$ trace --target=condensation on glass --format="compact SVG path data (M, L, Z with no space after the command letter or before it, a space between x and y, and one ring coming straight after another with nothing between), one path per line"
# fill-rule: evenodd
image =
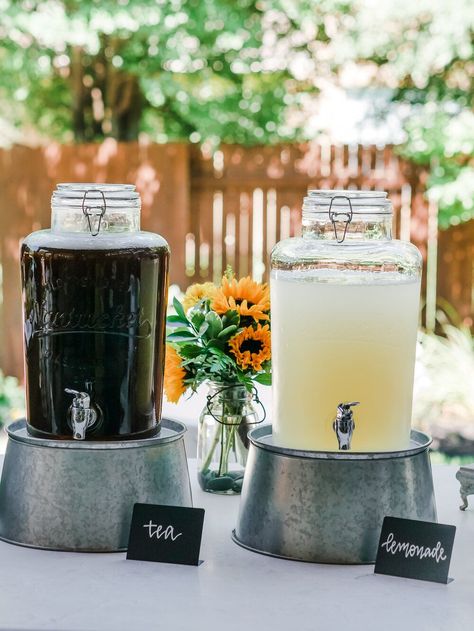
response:
M298 449L320 450L387 451L406 448L409 442L422 258L416 247L411 244L392 239L392 205L384 191L336 191L310 190L303 203L303 233L301 237L283 240L274 247L271 260L272 350L273 384L273 432L275 443Z
M23 240L21 252L28 431L35 436L68 439L112 440L152 436L159 430L165 350L165 327L169 257L169 246L160 235L140 230L140 198L133 185L113 184L59 184L52 197L52 229L34 232Z

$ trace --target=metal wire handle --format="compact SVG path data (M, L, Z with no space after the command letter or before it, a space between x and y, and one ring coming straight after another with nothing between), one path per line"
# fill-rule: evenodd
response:
M89 230L92 236L97 236L100 231L102 219L105 214L106 210L106 201L105 196L103 191L99 190L98 192L101 194L103 202L103 206L90 207L85 205L86 199L88 193L94 192L93 189L89 189L84 192L82 203L82 211L86 218L88 222ZM93 230L91 220L91 215L97 216L97 213L90 212L94 209L100 209L99 222L98 220L97 230Z
M342 243L345 239L347 232L348 226L351 222L353 217L353 213L352 204L350 198L346 196L340 195L331 198L331 200L328 213L329 213L329 217L333 225L334 231L335 236L337 243ZM332 210L333 201L337 199L344 199L348 201L349 207L349 211L339 212ZM339 239L337 231L336 222L340 216L345 216L345 223L344 232L342 238L343 239Z
M235 385L228 385L224 386L218 390L212 395L207 395L207 410L210 416L211 416L219 423L223 425L229 425L227 426L238 425L235 423L228 423L219 418L213 413L211 408L213 403L213 400L224 391L232 389L236 387ZM256 404L260 406L263 412L263 416L261 419L254 422L248 422L247 425L254 425L263 423L265 420L267 415L265 407L259 398L257 388L253 385L251 391L253 396L252 399Z

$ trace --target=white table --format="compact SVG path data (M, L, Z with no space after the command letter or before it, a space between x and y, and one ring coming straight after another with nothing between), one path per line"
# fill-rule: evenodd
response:
M235 523L239 498L215 496L199 491L195 482L195 463L190 461L195 506L206 508L201 567L193 567L126 561L125 554L81 554L41 551L0 543L0 629L123 630L132 631L155 629L166 631L260 631L286 629L293 631L371 630L384 631L468 631L474 627L474 508L462 513L459 509L458 483L455 478L456 467L437 466L434 471L440 521L458 526L450 575L456 579L447 586L418 581L373 575L373 566L329 566L287 561L254 554L239 547L230 540L230 533Z

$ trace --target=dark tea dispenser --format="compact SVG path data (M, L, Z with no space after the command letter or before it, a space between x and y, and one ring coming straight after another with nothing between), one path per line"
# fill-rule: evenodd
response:
M23 241L21 255L24 313L24 331L28 432L37 437L101 440L127 439L151 436L157 432L159 425L165 345L164 337L169 255L169 246L160 235L139 230L140 198L133 186L60 184L52 197L52 229L34 232Z
M165 327L170 249L161 235L140 230L140 197L132 184L59 184L52 196L52 229L34 232L24 239L21 249L27 418L11 425L0 490L0 539L36 547L73 550L125 550L129 524L134 502L192 505L183 436L185 429L180 423L160 419L165 346Z

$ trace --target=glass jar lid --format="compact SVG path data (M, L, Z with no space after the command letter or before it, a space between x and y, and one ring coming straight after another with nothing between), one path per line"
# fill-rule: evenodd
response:
M91 207L99 207L103 206L105 201L106 208L112 208L133 209L140 208L140 196L136 189L135 185L129 184L82 183L59 183L52 196L52 203L53 207L60 207L77 208L82 210L83 205Z
M360 236L362 226L370 222L372 235L378 232L390 233L392 217L392 205L385 191L359 190L327 190L311 189L304 199L302 216L304 229L310 228L313 234L316 229L325 234L333 234L335 241L341 245L348 235L351 240Z
M60 232L90 233L94 237L101 233L115 233L139 230L141 199L133 184L73 183L60 183L53 193L51 202L52 210L52 230Z
M345 210L355 214L392 214L392 205L385 191L359 190L340 190L310 189L303 203L303 217L306 218L318 213L328 213L332 209L339 211Z

